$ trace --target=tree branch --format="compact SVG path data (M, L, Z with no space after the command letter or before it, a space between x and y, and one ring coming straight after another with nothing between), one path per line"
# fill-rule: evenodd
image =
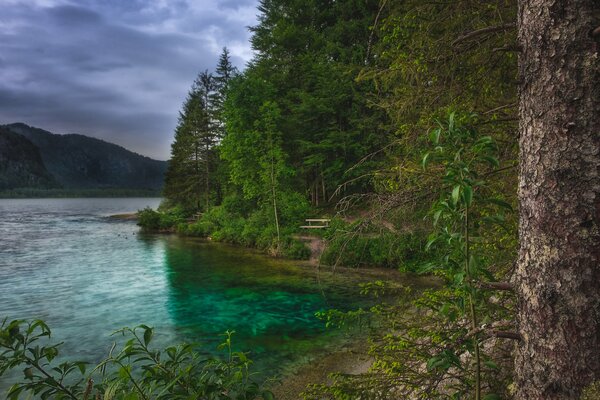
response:
M473 38L479 36L489 33L499 32L504 31L515 28L517 24L511 23L501 25L488 27L473 31L472 31L461 36L452 42L452 46L455 46L460 43Z
M507 282L482 282L478 283L479 288L480 287L486 289L505 291L514 291L513 285L511 283Z
M490 331L490 334L497 338L502 338L516 340L521 341L522 339L521 335L519 333L511 331L505 331L494 330Z

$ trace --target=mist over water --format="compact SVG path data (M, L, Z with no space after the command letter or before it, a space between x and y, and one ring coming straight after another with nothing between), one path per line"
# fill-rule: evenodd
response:
M111 333L119 328L143 323L155 327L157 346L184 341L199 343L203 351L215 353L223 331L234 330L234 350L249 351L257 369L272 375L330 345L334 340L314 313L331 307L345 309L358 305L359 298L356 278L339 275L318 275L313 269L294 262L272 259L241 248L171 235L143 235L134 222L111 219L109 215L158 206L160 199L36 199L0 200L0 318L18 319L41 318L49 324L57 341L65 341L63 351L67 357L96 362L106 354L112 343Z

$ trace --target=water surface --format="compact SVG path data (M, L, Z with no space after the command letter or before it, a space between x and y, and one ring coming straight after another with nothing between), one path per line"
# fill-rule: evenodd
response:
M326 348L336 341L315 316L315 312L332 307L344 309L358 305L356 277L318 274L314 269L297 263L269 258L241 248L170 235L143 235L133 222L111 219L109 215L134 211L148 206L157 207L160 199L6 199L0 200L0 319L42 318L50 325L56 338L65 342L64 349L69 357L86 360L99 360L111 346L110 333L119 328L143 323L156 328L158 345L189 340L201 344L204 351L214 352L224 330L235 330L234 341L236 350L250 351L258 369L270 375L284 371L288 367Z

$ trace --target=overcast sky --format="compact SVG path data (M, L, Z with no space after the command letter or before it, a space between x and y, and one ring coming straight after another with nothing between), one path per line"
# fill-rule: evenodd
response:
M256 24L257 0L0 0L0 123L21 122L57 133L79 133L117 143L129 149L154 158L167 159L179 109L196 75L204 69L213 70L223 45L229 47L234 65L241 69L251 57L248 27Z

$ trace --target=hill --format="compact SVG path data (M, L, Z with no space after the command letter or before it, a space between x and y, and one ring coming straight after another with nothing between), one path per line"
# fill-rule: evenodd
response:
M5 128L0 126L0 191L9 190L26 187L33 187L43 189L50 189L59 187L59 185L46 168L43 162L38 148L28 139Z
M43 166L58 185L67 191L94 190L143 190L158 193L162 188L167 162L155 160L130 151L120 146L98 139L78 134L71 134L59 135L21 123L3 125L3 131L18 135L33 145L37 150ZM36 189L45 187L33 181L24 180L19 187L26 187ZM21 154L22 162L35 163L35 154L30 152ZM1 171L0 179L5 178Z

